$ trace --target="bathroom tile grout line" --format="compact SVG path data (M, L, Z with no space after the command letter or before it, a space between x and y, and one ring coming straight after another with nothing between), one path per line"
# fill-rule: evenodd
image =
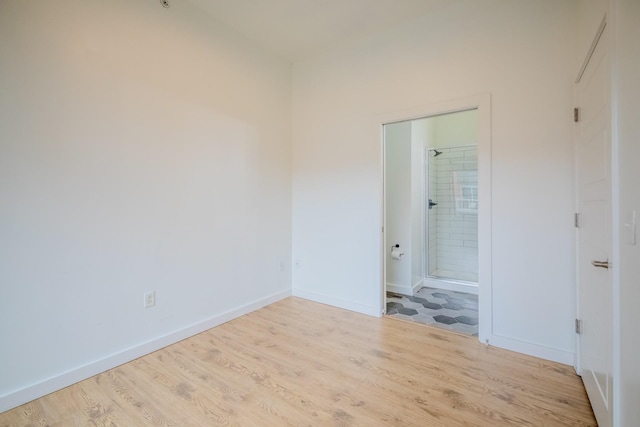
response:
M387 292L387 315L391 317L406 320L472 336L478 336L478 295L427 287L423 287L413 296L408 296Z

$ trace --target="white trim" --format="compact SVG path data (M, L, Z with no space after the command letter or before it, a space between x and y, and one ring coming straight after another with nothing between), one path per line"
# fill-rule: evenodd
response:
M410 296L414 296L416 291L420 289L423 285L423 281L419 281L410 287L402 286L390 283L387 283L386 290L392 292L403 295Z
M620 147L618 114L619 110L619 53L618 42L621 32L618 22L619 12L617 8L620 1L612 0L609 4L608 14L602 20L612 19L608 39L608 60L609 80L610 124L611 198L611 256L613 268L611 277L612 283L612 323L611 352L612 377L610 381L611 397L610 419L613 426L622 426L623 420L633 411L623 407L623 398L622 375L626 372L622 372L621 359L622 338L621 311L621 288L622 284L620 279L621 251L621 242L620 238L621 218L620 179L620 162L619 151ZM627 398L627 402L631 400Z
M379 267L380 276L377 283L382 283L382 289L379 293L379 306L377 311L382 314L386 314L386 279L387 275L386 262L386 246L387 248L386 235L387 231L385 227L386 223L386 206L387 202L386 197L386 167L385 154L386 150L385 139L385 126L376 120L375 125L378 126L379 156L380 177L379 186L382 190L380 217L380 230L383 231L379 235L378 255L377 258L382 260Z
M428 287L466 293L478 295L479 291L478 285L474 283L470 283L460 282L444 279L431 278L427 277L424 281L424 286L428 286Z
M479 309L479 341L484 342L493 332L493 320L492 249L492 189L491 122L491 97L487 94L477 101L478 121L478 196L479 200L478 219L479 267L478 287Z
M392 123L406 121L467 110L476 109L478 113L478 166L479 198L480 202L478 214L479 242L479 334L478 339L482 342L486 342L492 334L493 329L492 302L492 219L491 208L492 202L491 183L491 96L489 93L458 99L392 112L383 113L375 117L374 122L378 129L380 149L380 159L382 176L381 183L382 194L381 201L381 209L383 213L378 230L384 229L386 214L385 210L384 177L384 125ZM379 249L379 259L382 264L382 275L378 283L381 304L380 313L384 310L386 280L384 268L385 262L385 237L383 232Z
M574 360L574 352L562 350L530 343L507 337L495 335L492 335L489 339L488 344L493 346L512 351L560 363L571 366Z
M214 316L202 321L135 346L113 354L24 388L11 392L0 397L0 413L8 410L106 371L190 337L291 296L291 290L287 289Z
M382 311L375 307L364 305L354 301L345 300L314 292L301 289L294 288L292 294L293 296L328 305L371 316L378 317L382 317Z

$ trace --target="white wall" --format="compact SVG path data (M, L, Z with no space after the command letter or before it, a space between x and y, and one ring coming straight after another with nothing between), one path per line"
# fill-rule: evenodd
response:
M387 291L411 296L424 280L423 270L424 248L424 176L423 161L427 127L423 120L387 124L384 128L385 153L386 235L385 255ZM400 260L391 258L392 245L400 244L399 251L404 254Z
M412 202L412 151L411 122L392 123L385 126L386 180L386 216L387 244L385 248L386 275L387 285L390 291L406 294L411 294L412 272L412 224L411 220ZM397 244L404 255L399 259L391 259L391 247Z
M0 282L0 411L29 399L198 330L290 293L291 225L290 66L255 47L184 2L174 2L168 10L155 1L128 1L90 2L78 0L51 2L7 0L0 2ZM156 307L143 310L143 292L156 290ZM285 262L286 271L280 272L280 262Z
M640 336L637 331L640 320L640 311L637 306L640 299L640 239L635 245L631 245L629 229L623 225L629 222L630 212L635 211L640 216L640 192L638 188L640 181L640 169L637 164L640 157L640 124L638 120L640 116L640 84L638 80L640 73L640 52L638 42L640 38L640 2L633 0L615 0L614 5L615 40L614 61L614 145L618 148L619 169L618 179L619 183L619 294L617 300L619 304L618 322L620 330L617 339L619 346L614 352L614 356L619 356L619 370L615 371L617 386L614 390L614 399L620 398L614 405L615 426L627 426L636 425L640 419L640 406L638 400L640 393L640 366L637 361L640 350Z
M493 334L527 351L571 363L575 348L573 327L574 303L574 266L571 120L577 3L571 0L520 1L506 0L467 0L373 37L352 43L326 55L294 65L293 110L293 236L294 258L300 260L301 268L294 273L294 293L315 296L361 311L375 312L380 304L381 265L380 240L381 210L381 151L377 117L392 112L483 93L492 93Z
M427 119L433 121L434 133L434 144L430 147L441 148L477 144L478 138L478 117L477 110L470 110L466 111L462 111L451 114L446 114Z

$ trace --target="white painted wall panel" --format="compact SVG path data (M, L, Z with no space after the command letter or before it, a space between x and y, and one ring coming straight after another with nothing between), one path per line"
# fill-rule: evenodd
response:
M402 292L410 294L412 282L413 245L412 218L413 193L412 188L412 131L410 122L401 122L385 126L386 179L386 211L387 245L385 254L387 277L387 284L397 288L403 288ZM391 246L399 245L399 251L405 255L398 259L391 258Z
M295 256L303 267L294 274L294 290L329 295L338 300L377 308L379 301L382 257L380 251L381 197L380 135L375 118L388 113L482 93L492 94L493 334L563 355L562 360L570 360L575 349L573 326L575 308L572 164L571 121L577 2L568 0L527 2L506 0L475 0L460 3L368 39L352 42L334 52L294 65L293 153L294 167L293 243Z
M0 256L1 397L141 345L290 288L291 169L290 164L290 65L251 45L184 2L175 2L166 10L156 1L134 2L127 1L89 2L78 0L47 2L9 0L0 2ZM143 310L143 292L156 290L156 307Z

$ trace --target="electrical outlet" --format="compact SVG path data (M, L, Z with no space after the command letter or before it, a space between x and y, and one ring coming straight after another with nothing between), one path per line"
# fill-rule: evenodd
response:
M283 272L285 271L285 264L284 262L280 262L280 271Z
M144 308L154 307L155 303L155 291L149 291L144 293Z

